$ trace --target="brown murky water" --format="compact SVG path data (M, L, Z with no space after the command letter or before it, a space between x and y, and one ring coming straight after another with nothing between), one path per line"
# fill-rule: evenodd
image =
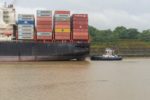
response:
M0 100L149 100L150 98L150 59L141 58L139 59L126 59L120 62L95 62L87 61L79 62L73 61L69 62L37 62L31 63L33 62L11 63L0 63Z

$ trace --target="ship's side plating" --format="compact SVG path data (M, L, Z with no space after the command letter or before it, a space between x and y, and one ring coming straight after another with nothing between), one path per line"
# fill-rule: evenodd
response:
M26 42L1 42L0 45L0 61L40 61L57 60L68 60L75 59L80 60L85 58L89 53L89 44L87 43L44 43Z

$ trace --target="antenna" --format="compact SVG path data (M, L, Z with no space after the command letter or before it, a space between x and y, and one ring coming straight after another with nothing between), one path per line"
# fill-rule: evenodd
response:
M13 6L16 2L16 0L12 0L12 1Z
M7 2L5 1L4 3L4 7L7 7Z

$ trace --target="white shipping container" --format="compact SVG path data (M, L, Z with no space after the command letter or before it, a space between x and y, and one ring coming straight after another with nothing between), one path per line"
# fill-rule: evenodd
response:
M52 32L37 32L37 36L52 36Z
M34 15L32 14L18 14L18 18L34 18Z
M18 39L34 39L34 33L18 33Z
M34 21L36 19L32 18L18 18L18 20L25 21Z
M53 16L57 17L61 17L66 18L64 17L69 18L70 18L70 14L56 14Z
M35 38L31 36L18 36L18 39L21 40L33 40Z
M52 17L52 11L48 10L37 10L37 16L41 17L44 16L42 17L47 16Z
M34 21L34 19L35 19L33 14L18 14L18 20L23 20Z
M32 32L33 34L34 30L33 28L20 28L19 27L18 32Z
M18 32L18 35L22 35L33 36L35 34L32 32Z
M33 37L32 38L35 36L31 33L20 33L19 32L18 37L31 37L29 38Z
M18 32L21 33L34 33L35 29L34 31L34 26L32 25L18 25Z
M18 25L18 28L34 28L34 25Z

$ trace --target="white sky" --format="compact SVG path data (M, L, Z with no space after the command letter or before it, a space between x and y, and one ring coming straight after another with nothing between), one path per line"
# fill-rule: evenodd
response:
M73 12L74 13L88 13L89 15L89 24L94 26L100 29L106 29L110 28L113 29L117 26L121 26L120 25L132 28L138 28L139 30L150 29L150 0L17 0L15 1L15 5L17 8L17 13L35 13L36 8L37 9L41 9L60 10L69 10ZM1 0L0 2L7 1L7 2L11 2L13 0Z

